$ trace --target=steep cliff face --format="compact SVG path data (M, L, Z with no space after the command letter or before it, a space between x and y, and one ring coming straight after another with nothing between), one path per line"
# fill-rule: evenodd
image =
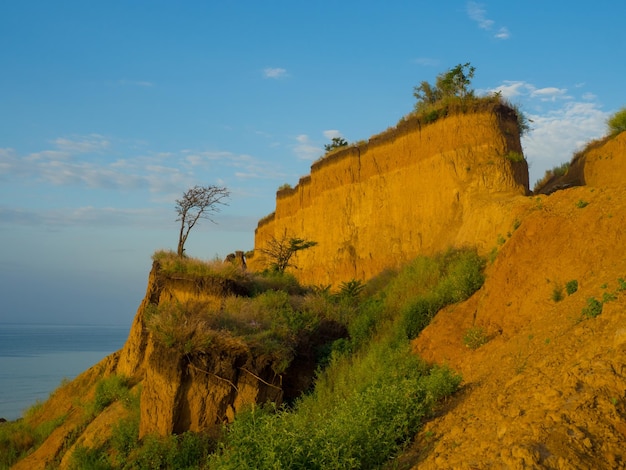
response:
M214 335L209 346L200 351L196 350L186 352L179 347L169 347L158 340L147 328L147 312L149 307L178 302L199 301L218 310L227 295L242 294L240 286L226 280L164 275L159 270L159 264L155 263L150 275L146 296L137 313L127 342L121 352L116 372L127 376L136 377L142 382L140 436L153 433L165 435L187 431L205 431L233 419L236 412L247 405L269 401L280 403L283 398L283 377L273 371L273 358L259 354L246 343L228 336Z
M528 171L526 162L522 159L516 116L509 108L498 105L484 111L455 115L425 126L416 118L407 119L396 128L374 137L367 142L338 151L313 164L310 176L302 178L296 188L278 191L275 213L261 221L256 229L255 250L263 248L272 237L278 238L285 233L319 242L314 248L298 253L296 263L299 269L296 274L303 282L315 284L332 284L353 279L368 279L387 268L393 268L420 254L428 254L452 245L466 243L465 234L471 233L475 245L476 237L495 240L494 227L489 225L485 234L464 230L464 225L477 205L484 206L486 200L496 201L500 195L525 195L528 191Z

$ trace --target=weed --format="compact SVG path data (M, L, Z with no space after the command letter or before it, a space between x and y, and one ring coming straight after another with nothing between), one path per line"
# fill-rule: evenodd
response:
M590 203L586 201L585 201L581 199L576 202L576 207L581 209L585 207Z
M498 234L497 243L499 246L503 245L506 241L504 237L500 234Z
M556 283L554 287L552 292L552 296L551 297L554 302L558 302L562 301L564 297L563 291L563 287L560 283Z
M494 263L498 253L498 251L497 247L494 247L490 252L488 258L489 260L489 264L493 264Z
M605 292L604 291L602 299L602 303L606 303L609 302L614 301L617 299L617 295L615 293Z
M463 337L463 341L465 346L473 350L477 349L488 342L489 340L484 328L475 326L468 329Z
M504 155L504 159L505 158L513 162L520 162L525 160L525 158L523 154L519 152L511 151Z
M618 287L617 291L620 292L625 291L626 289L626 280L625 280L622 278L618 278L619 287Z
M576 280L571 280L566 283L565 288L568 295L571 295L578 291L578 281Z
M602 313L603 306L602 302L598 300L593 297L587 298L587 306L582 309L582 316L589 318L594 318Z
M514 231L518 229L520 227L521 223L522 222L518 219L515 219L513 223L513 229Z

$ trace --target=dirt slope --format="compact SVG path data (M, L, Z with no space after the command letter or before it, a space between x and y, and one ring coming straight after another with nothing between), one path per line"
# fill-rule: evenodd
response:
M521 223L501 247L493 263L487 269L487 280L482 289L468 301L442 311L414 343L414 350L429 360L448 364L464 376L464 387L423 429L413 447L400 460L401 468L440 469L511 469L534 468L576 469L626 469L626 291L620 279L626 279L626 188L603 189L586 186L520 201ZM466 347L462 338L471 326L484 327L490 342L475 350ZM593 319L581 314L590 297L605 301L601 314ZM578 291L568 296L564 286L570 280L578 280ZM563 286L563 301L553 301L553 291Z

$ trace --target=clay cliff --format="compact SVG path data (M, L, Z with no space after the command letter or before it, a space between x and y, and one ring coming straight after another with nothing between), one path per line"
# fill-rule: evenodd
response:
M515 111L498 103L476 112L456 114L426 125L416 116L408 117L396 127L361 143L331 153L312 165L310 175L302 178L296 187L277 192L276 211L259 222L255 237L255 254L273 237L278 238L285 234L318 242L317 247L297 254L295 273L302 282L313 284L335 284L353 279L366 280L386 269L398 267L419 254L431 254L454 245L469 244L489 249L508 220L502 220L501 215L485 208L508 198L528 194L528 166L523 158ZM255 259L253 266L262 266L264 261Z

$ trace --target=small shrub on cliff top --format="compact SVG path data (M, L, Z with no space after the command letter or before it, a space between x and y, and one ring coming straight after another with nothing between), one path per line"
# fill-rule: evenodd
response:
M616 135L626 130L626 107L623 107L609 118L607 121L608 130L610 135Z

